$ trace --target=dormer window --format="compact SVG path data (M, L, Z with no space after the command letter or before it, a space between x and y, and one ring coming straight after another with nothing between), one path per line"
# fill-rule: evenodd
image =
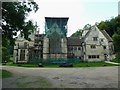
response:
M93 37L93 41L97 41L98 39L98 37Z

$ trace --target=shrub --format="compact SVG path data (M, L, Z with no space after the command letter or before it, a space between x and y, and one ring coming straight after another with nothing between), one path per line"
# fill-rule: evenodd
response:
M116 58L110 61L114 62L119 63L120 63L120 52L116 54Z
M6 47L2 47L2 63L5 63L9 61L10 60L10 56Z
M42 63L40 63L39 62L38 67L43 67Z
M59 67L73 67L73 64L61 64L63 65L59 65Z

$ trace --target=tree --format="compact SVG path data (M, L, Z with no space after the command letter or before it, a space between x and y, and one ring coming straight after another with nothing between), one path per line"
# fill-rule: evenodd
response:
M113 38L115 46L115 50L116 52L120 51L120 34L116 33L115 33L112 38ZM120 30L118 31L119 33L120 31Z
M28 35L30 34L30 30L34 31L35 27L32 21L31 20L27 20L26 21L27 17L31 11L32 11L36 12L38 9L38 5L34 2L3 2L2 5L2 46L8 49L10 47L8 46L13 46L15 41L15 37L14 39L13 36L16 36L18 31L20 31L21 35L24 36L25 39L29 40ZM3 52L5 51L4 49ZM4 58L4 55L3 56Z
M108 25L106 24L107 20L106 22L103 21L102 20L98 26L99 29L102 30L107 30L108 29Z
M22 35L23 35L25 39L28 39L29 31L30 30L34 30L34 26L32 22L33 21L28 20L30 21L25 21L27 16L28 16L28 15L33 9L36 12L38 9L38 5L34 2L27 2L29 3L23 2L3 2L2 5L2 29L3 29L2 33L3 41L2 45L5 46L10 44L10 45L14 44L14 40L13 36L16 36L18 31L20 31Z
M109 20L103 21L102 21L98 24L98 28L101 30L106 30L107 33L112 37L115 32L117 31L117 27L120 27L120 16L118 16Z
M71 37L78 37L82 36L82 33L83 31L84 30L80 29L79 30L72 34Z
M6 47L2 47L2 57L3 55L2 59L2 63L6 61L9 61L10 57L10 56Z
M82 37L83 31L84 30L90 30L91 29L91 25L90 24L86 24L83 29L78 29L78 31L77 31L70 36L73 37Z
M119 60L120 58L120 28L117 28L117 32L114 34L112 38L113 38L114 42L114 46L116 54L116 56Z

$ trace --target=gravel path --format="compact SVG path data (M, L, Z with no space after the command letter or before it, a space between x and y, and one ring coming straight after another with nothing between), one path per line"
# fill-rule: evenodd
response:
M113 64L120 65L120 63L117 63L109 61L104 61L107 63Z
M4 66L3 69L11 71L14 75L14 77L18 77L16 78L9 78L3 79L3 86L6 87L12 88L15 87L22 87L26 88L31 87L36 88L36 87L40 88L42 86L46 87L46 86L50 88L52 87L59 88L117 88L118 86L118 66L106 67L95 67L77 68L28 68L20 67L8 66ZM40 83L42 79L39 78L42 77L47 78L41 82L44 84ZM38 82L37 83L37 84L34 83ZM19 80L19 84L18 82ZM30 83L31 82L33 83ZM40 84L42 85L39 85ZM45 84L47 85L44 85Z

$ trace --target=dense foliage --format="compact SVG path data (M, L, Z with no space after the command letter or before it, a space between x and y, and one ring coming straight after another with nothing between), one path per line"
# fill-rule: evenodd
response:
M79 30L72 34L71 37L78 37L82 35L82 30L80 28Z
M35 28L35 27L32 21L31 20L27 20L26 21L27 17L31 11L35 11L35 13L38 9L38 5L34 2L3 2L2 5L2 37L3 57L4 61L6 59L4 55L6 55L7 51L8 53L8 48L14 45L15 40L16 39L12 37L15 36L16 36L18 31L20 31L21 35L24 36L25 39L29 40L28 36L30 33L31 30L32 32Z
M109 20L103 21L102 21L98 24L98 28L101 30L106 30L108 34L112 37L114 33L116 33L119 28L120 30L120 16L118 16Z

